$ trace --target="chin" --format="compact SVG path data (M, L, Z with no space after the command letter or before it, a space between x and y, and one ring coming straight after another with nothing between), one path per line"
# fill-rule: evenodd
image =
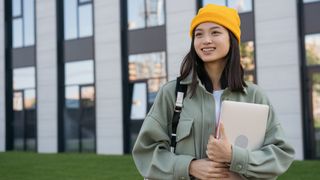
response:
M221 60L225 59L223 57L219 58L215 57L203 57L205 58L201 58L204 63L216 62L220 60Z
M217 60L217 58L213 57L204 57L202 58L201 58L203 62L212 62Z

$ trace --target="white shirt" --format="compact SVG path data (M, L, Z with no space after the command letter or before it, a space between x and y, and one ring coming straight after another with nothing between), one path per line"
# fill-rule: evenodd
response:
M218 124L220 112L221 106L221 96L223 92L223 90L216 90L218 91L213 91L213 96L215 101L215 105L216 119L216 124Z

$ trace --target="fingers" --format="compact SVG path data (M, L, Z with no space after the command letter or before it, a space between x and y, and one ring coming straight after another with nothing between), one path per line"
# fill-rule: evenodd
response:
M216 162L212 161L212 165L213 167L218 168L225 169L225 171L228 171L229 167L227 164L223 163Z
M223 122L220 122L220 135L221 139L226 139L227 137L225 131L224 125Z
M219 163L212 161L211 164L213 168L211 173L210 171L210 175L211 174L213 178L227 178L229 173L229 169L227 165L223 163Z

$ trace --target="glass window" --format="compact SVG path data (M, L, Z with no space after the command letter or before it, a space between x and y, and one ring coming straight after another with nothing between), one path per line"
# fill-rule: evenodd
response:
M95 148L95 88L93 84L94 82L94 60L85 60L81 61L71 62L65 63L65 95L64 118L64 150L67 152L94 152Z
M320 34L313 34L311 35L306 35L305 38L305 45L306 59L307 65L319 65L320 63Z
M133 92L132 99L131 114L130 116L132 120L141 120L145 118L147 109L147 84L144 82L138 82L133 84Z
M254 59L254 45L253 41L249 41L247 42L242 42L240 45L240 49L241 63L244 69L245 73L245 80L253 82L255 80L254 77L255 66Z
M71 39L77 38L77 0L65 0L64 3L64 35L66 40Z
M156 26L163 25L164 23L164 1L162 0L147 0L146 3L146 12L147 22L147 26Z
M36 96L35 89L28 89L24 91L24 108L27 109L35 109L36 107Z
M65 98L66 99L65 102L66 104L64 105L68 108L78 108L80 107L79 92L79 86L75 85L76 86L68 86L66 87Z
M13 110L16 111L22 111L23 109L23 97L22 92L14 92L13 95Z
M150 53L144 54L130 55L129 58L129 79L132 80L137 80L141 79L154 78L165 77L166 75L166 70L165 72L166 67L165 62L165 53L163 52L160 52L156 53Z
M139 0L135 1L131 0L129 1L128 2L128 29L133 30L131 29L136 29L148 27L164 25L165 21L164 2L164 0Z
M91 0L81 0L78 2L83 3L91 2Z
M152 104L159 89L166 81L166 67L165 52L157 52L153 53L139 54L129 56L129 80L133 82L133 81L142 80L147 80L148 84L148 100L149 104Z
M228 7L234 8L234 9L238 10L239 13L245 12L249 12L252 11L252 0L228 0Z
M167 81L165 77L161 78L153 78L148 80L148 102L150 106L154 101L156 97L157 93L161 86L165 84Z
M66 85L83 84L90 84L94 82L94 65L93 60L87 60L83 61L71 62L65 64L65 81Z
M320 0L303 0L304 3L316 2L320 1Z
M23 37L22 18L18 18L13 20L13 47L15 48L24 46L23 45L23 39L22 39Z
M84 107L89 108L94 107L94 103L95 95L94 97L95 91L95 90L93 86L85 86L81 88L81 99L82 103L81 101L82 107Z
M13 69L13 117L12 122L13 138L14 150L36 151L36 100L35 77L35 67L25 67L23 68L19 68Z
M64 32L65 40L76 39L78 38L92 36L93 34L93 24L92 5L92 1L87 0L83 0L78 2L78 0L64 0Z
M81 5L79 8L79 36L82 37L92 36L93 34L92 17L92 4L87 4L85 5Z
M35 68L33 67L27 67L23 68L17 68L13 70L13 89L16 90L23 89L34 88L35 86Z
M314 132L315 146L316 150L315 155L318 157L320 157L320 73L314 73L312 76L312 111Z
M34 12L34 0L24 0L23 8L24 26L24 44L25 46L34 45L35 43L35 35Z
M252 11L252 0L203 0L203 6L210 3L213 4L221 5L230 7L236 9L239 13L248 12Z
M13 48L17 48L27 46L34 45L35 43L35 15L34 4L34 0L14 0L12 6L13 11L12 28L12 36L13 42L12 44Z
M138 0L132 1L134 0L129 0L128 3L128 29L133 29L144 28L145 26L145 0Z
M202 2L203 6L210 3L210 4L214 4L226 6L226 0L203 0L203 4Z
M21 0L13 0L12 3L12 16L15 16L13 17L17 16L21 16L21 10L22 12L21 5Z

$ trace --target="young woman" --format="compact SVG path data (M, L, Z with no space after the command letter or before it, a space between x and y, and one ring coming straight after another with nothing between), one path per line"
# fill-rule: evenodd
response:
M190 51L185 57L182 63L180 72L181 84L188 84L188 94L184 100L177 131L177 143L175 153L170 152L171 124L175 102L175 93L176 81L169 82L161 88L153 105L145 119L133 150L133 157L137 168L144 178L155 179L217 179L230 178L230 171L246 179L274 179L287 170L294 158L294 150L288 143L280 124L268 99L258 86L243 80L243 69L240 63L239 45L240 39L240 19L238 13L232 8L210 4L200 9L198 13L191 22L190 34L192 38ZM223 100L227 100L263 104L267 104L270 108L264 142L260 149L252 151L231 145L225 137L223 124L221 128L221 139L216 139L213 135L216 129L220 105Z

